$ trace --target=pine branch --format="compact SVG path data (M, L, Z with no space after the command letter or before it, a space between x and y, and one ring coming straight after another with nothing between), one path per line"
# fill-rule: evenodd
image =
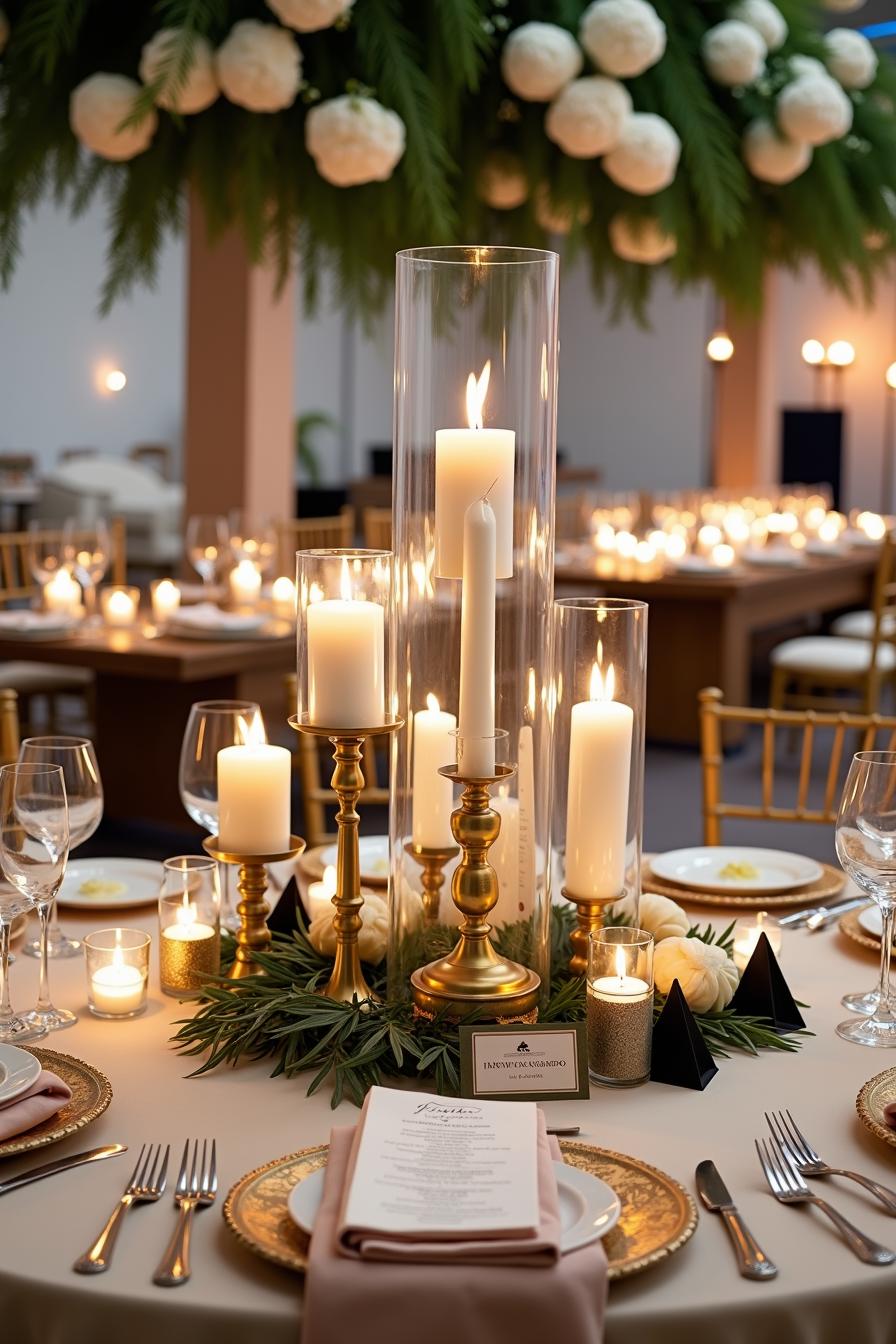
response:
M60 60L73 50L90 0L29 0L15 24L13 56L15 60L24 59L45 83L49 84L54 80Z

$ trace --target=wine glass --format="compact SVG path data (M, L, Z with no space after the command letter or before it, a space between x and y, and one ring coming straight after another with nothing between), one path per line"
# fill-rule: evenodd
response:
M862 751L854 756L844 787L836 828L836 849L841 865L858 886L874 900L881 910L882 922L880 975L876 996L849 996L843 1002L849 1007L857 1007L864 1015L837 1025L837 1034L850 1041L876 1047L896 1047L896 1022L890 990L890 961L896 906L896 751Z
M65 873L69 848L69 821L63 769L57 765L18 763L0 767L0 865L7 880L23 898L36 908L41 926L41 957L38 1002L35 1008L20 1017L27 1027L51 1031L64 1028L76 1022L76 1015L69 1011L55 1008L50 999L47 950L49 915Z
M191 818L211 835L218 831L218 802L217 755L222 748L235 745L266 741L265 728L259 705L251 701L222 700L197 702L191 708L182 744L179 769L179 787L182 803ZM229 886L229 865L222 865L221 924L232 932L240 927L240 920L231 904Z
M27 561L31 576L42 587L51 581L66 565L65 540L63 530L56 524L33 518L28 525Z
M38 1028L25 1022L12 1011L9 988L10 943L12 922L19 916L35 908L35 903L15 889L2 885L0 889L0 1042L20 1044L38 1039L47 1034L47 1027Z
M246 512L239 510L233 510L228 514L229 544L231 553L235 564L245 561L251 561L262 575L268 573L274 562L277 550L277 533L271 521L267 520L255 525Z
M97 518L90 527L80 528L73 519L66 522L64 538L64 554L83 590L88 619L91 624L96 623L97 587L107 572L111 559L111 539L108 527L103 518Z
M197 571L206 587L213 585L218 565L228 547L228 531L226 519L218 515L193 515L188 519L185 536L187 556L193 568Z

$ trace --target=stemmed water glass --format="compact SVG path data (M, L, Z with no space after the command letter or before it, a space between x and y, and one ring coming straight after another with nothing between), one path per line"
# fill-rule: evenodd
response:
M179 786L182 803L191 818L211 835L218 832L218 816L217 754L223 747L266 741L264 724L259 704L249 701L222 700L197 702L191 708L182 744L179 771ZM231 904L229 886L229 865L222 865L221 924L232 932L240 927L240 920Z
M83 590L88 619L92 623L96 622L97 598L97 588L107 571L111 560L111 540L108 527L102 518L97 518L90 527L80 528L75 521L69 520L65 526L64 554Z
M850 1041L876 1047L896 1047L896 1022L890 990L890 962L896 907L896 751L862 751L854 756L844 787L836 828L836 850L842 866L859 887L872 898L881 910L882 922L880 975L876 993L845 997L844 1006L864 1014L837 1025L837 1034Z
M232 557L235 564L245 561L251 561L262 575L267 574L274 563L277 549L277 533L270 519L255 524L246 512L239 510L232 510L228 516L229 544Z
M26 738L21 742L18 761L35 765L56 766L62 769L68 808L70 838L69 847L72 851L91 837L99 825L103 815L104 797L97 759L92 742L84 737L60 735ZM67 937L59 927L57 907L54 900L46 933L46 955L53 960L79 955L80 942ZM41 938L25 945L22 950L25 955L43 956L43 928Z
M12 1011L9 988L9 972L11 925L16 918L33 910L36 904L17 890L4 885L0 887L0 1043L20 1044L37 1039L47 1034L47 1027L37 1028L25 1022Z
M66 564L65 541L63 530L56 524L37 519L29 521L27 551L28 565L32 578L43 587L53 579Z
M228 529L226 519L218 515L193 515L188 520L185 533L186 553L190 563L200 576L204 586L208 588L214 583L218 566L228 547Z
M35 1008L21 1017L22 1024L40 1032L62 1029L77 1020L75 1014L54 1007L50 998L47 951L47 931L50 911L64 876L69 850L69 821L63 770L57 765L17 763L0 767L0 865L6 878L23 900L36 908L41 924L41 959L38 1001ZM4 1014L9 1004L3 1003Z

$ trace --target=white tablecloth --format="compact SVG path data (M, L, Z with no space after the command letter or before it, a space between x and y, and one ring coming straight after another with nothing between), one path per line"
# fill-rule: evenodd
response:
M0 1164L0 1178L50 1159L107 1142L169 1141L178 1157L185 1137L217 1137L221 1200L195 1218L192 1281L176 1289L155 1288L150 1276L173 1225L171 1201L135 1208L126 1221L111 1271L89 1279L71 1273L71 1263L92 1241L131 1171L133 1155L82 1168L9 1194L0 1200L0 1320L10 1344L94 1344L100 1339L136 1344L298 1344L302 1309L302 1280L257 1259L233 1240L219 1212L224 1193L241 1174L279 1155L326 1140L334 1117L324 1093L308 1100L303 1080L269 1079L270 1064L257 1063L187 1081L190 1063L166 1045L183 1006L160 995L154 957L151 1002L144 1017L124 1022L97 1021L86 1013L84 968L80 959L51 965L55 1000L80 1012L78 1024L43 1043L91 1062L109 1074L116 1095L104 1117L65 1143ZM866 1078L896 1063L896 1053L851 1046L834 1035L842 993L872 986L876 960L835 932L785 932L782 964L796 997L811 1004L808 1023L815 1034L797 1055L769 1053L720 1061L720 1071L703 1094L655 1084L621 1092L594 1087L591 1100L546 1104L548 1122L581 1124L581 1140L636 1155L668 1171L693 1191L693 1169L702 1158L714 1158L753 1231L781 1269L774 1283L752 1283L739 1278L724 1228L705 1212L691 1242L668 1262L611 1289L606 1344L773 1344L891 1344L896 1337L896 1268L870 1268L858 1263L820 1213L778 1206L765 1189L751 1141L764 1130L763 1109L788 1106L825 1157L896 1186L896 1149L881 1145L860 1127L853 1099ZM871 1198L847 1182L829 1181L824 1192L870 1235L896 1248L896 1223ZM14 1003L24 1009L35 996L36 963L20 956L11 973ZM80 933L110 921L65 915L64 926ZM151 919L142 912L121 922L151 928ZM357 1113L346 1102L335 1115L343 1124Z

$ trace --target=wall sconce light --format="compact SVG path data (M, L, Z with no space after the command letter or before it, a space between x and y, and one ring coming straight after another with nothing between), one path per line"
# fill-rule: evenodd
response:
M706 353L709 359L715 363L727 363L733 356L735 348L732 339L725 331L716 331L706 345Z
M803 342L801 349L801 356L804 362L811 367L815 367L823 364L825 360L825 347L819 340L810 338Z
M127 383L127 376L121 369L112 369L105 374L103 380L103 384L106 390L112 393L117 393L123 390Z
M890 389L896 391L896 361L895 361L889 365L885 372L885 382Z
M827 359L830 364L839 369L849 367L855 360L856 354L854 346L847 340L836 340L829 345L827 351Z

